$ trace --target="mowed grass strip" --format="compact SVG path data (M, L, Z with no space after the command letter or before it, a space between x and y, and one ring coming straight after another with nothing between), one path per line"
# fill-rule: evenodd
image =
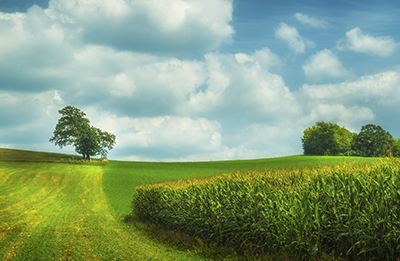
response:
M166 247L160 247L137 231L127 226L111 211L103 189L103 166L96 166L76 164L22 162L17 163L7 162L0 162L0 260L155 260L160 258L164 260L190 260L185 253L175 253L167 251ZM132 199L127 197L127 202Z

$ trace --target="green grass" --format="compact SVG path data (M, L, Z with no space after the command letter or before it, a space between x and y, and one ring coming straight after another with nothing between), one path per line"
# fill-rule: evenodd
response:
M260 160L186 163L159 163L110 161L108 165L102 165L98 162L90 164L75 164L79 156L5 149L0 149L0 260L148 260L203 260L207 258L190 250L178 250L170 245L155 241L142 224L137 222L126 224L123 220L132 210L131 206L135 189L138 185L183 178L212 176L239 169L247 170L271 168L292 167L324 161L336 162L347 159L340 157L314 157L298 156Z
M14 162L69 162L73 160L78 160L82 159L82 156L65 154L61 154L44 152L38 152L22 150L6 149L0 149L0 161L5 162L3 161Z

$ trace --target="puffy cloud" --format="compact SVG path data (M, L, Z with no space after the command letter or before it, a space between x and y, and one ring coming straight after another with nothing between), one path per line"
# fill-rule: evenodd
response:
M310 48L313 48L316 44L312 41L307 39L303 39L298 32L296 28L288 25L282 22L281 22L275 31L275 37L284 41L288 43L291 50L292 49L294 52L299 53L304 53L305 51L306 46Z
M337 48L340 50L351 50L355 52L362 53L368 53L380 56L387 56L394 52L398 46L391 37L387 36L381 37L374 37L367 34L363 34L363 33L359 27L356 27L346 33L346 39L341 39L337 44Z
M252 52L226 53L210 50L230 41L234 32L230 24L232 17L232 1L224 0L203 1L185 0L150 1L128 0L103 1L83 0L52 0L46 10L34 6L26 13L0 14L0 115L0 143L6 146L53 151L59 148L48 142L59 117L58 110L67 105L76 106L85 112L93 125L117 135L117 145L110 153L111 158L123 159L127 155L136 160L209 160L267 157L301 153L300 136L304 125L320 120L346 122L367 121L381 117L383 107L393 112L400 100L398 71L391 71L362 77L355 81L329 85L304 85L298 92L292 92L286 85L282 76L273 72L280 71L282 63L279 57L266 47ZM349 75L335 54L326 49L310 57L302 67L309 79L338 78ZM276 38L286 41L293 52L302 53L314 43L301 37L296 28L281 23L275 31ZM299 21L315 27L321 21L297 13ZM198 59L178 59L188 51L196 51L187 56L195 55ZM370 36L362 34L354 38L359 41ZM69 146L61 152L75 152ZM179 53L175 58L171 54Z
M359 129L362 124L371 123L371 121L378 122L384 119L390 119L394 117L400 100L399 87L400 89L399 72L389 71L372 75L363 76L356 80L352 81L347 81L336 84L310 85L307 84L303 85L300 91L305 102L303 103L305 115L302 121L307 124L311 124L316 121L321 120L337 122L353 130Z
M32 146L39 144L48 144L48 140L51 136L54 129L55 123L50 123L57 118L57 111L59 107L64 105L60 92L56 91L50 91L35 93L24 93L0 91L0 122L2 122L0 129L0 141L9 143L16 147L21 149L28 148L32 149Z
M110 93L115 96L120 97L131 97L135 91L137 87L135 85L134 81L125 73L121 73L117 75L116 75L112 81L110 85Z
M351 101L360 100L366 102L373 100L377 101L382 104L392 105L400 101L400 96L399 92L400 84L400 76L398 72L392 71L378 73L378 74L362 76L357 81L348 81L337 84L313 85L304 84L302 88L302 92L312 99L319 100L334 100L346 101L353 100Z
M325 77L336 78L340 78L349 75L349 74L335 54L333 54L331 50L326 49L319 51L314 55L309 58L302 67L307 77L313 80L319 80Z
M95 126L113 133L117 136L117 142L115 149L131 148L133 150L138 149L151 151L164 150L171 150L171 156L174 150L189 150L193 153L215 151L221 148L221 124L216 121L212 121L205 118L199 118L193 119L188 117L170 116L148 117L130 118L132 117L121 117L108 113L100 113L94 108L86 108L85 110L92 124Z
M267 49L263 49L255 52L250 55L242 53L233 54L224 54L210 53L205 56L205 66L208 76L204 90L199 90L193 93L189 97L188 107L198 113L211 111L220 112L237 117L239 115L250 114L252 118L263 119L271 119L275 118L278 112L283 115L295 114L298 109L294 96L286 86L281 76L269 72L268 68L279 63L279 59Z
M0 13L0 34L2 38L0 42L0 76L2 80L0 84L0 88L4 89L28 91L31 89L43 91L50 89L61 79L68 79L68 71L63 67L73 60L73 49L68 43L68 38L66 33L60 24L49 17L42 9L37 6L32 6L27 13L16 13L8 14Z
M326 121L339 123L340 125L351 126L360 122L370 121L374 119L375 116L373 112L370 108L357 106L346 107L342 104L335 104L331 105L327 104L319 104L312 109L307 117L303 120L306 122L314 122L318 121L322 119Z
M51 0L49 4L49 12L55 17L79 28L79 33L85 42L109 46L122 50L159 53L190 51L201 51L214 49L222 44L231 42L234 31L231 24L233 8L231 0L209 0L205 1L185 0L170 0L166 1L148 0L134 0L130 1L118 0L95 1L89 0Z
M308 25L312 27L325 29L325 28L329 27L330 24L326 21L321 19L317 19L313 17L310 17L304 14L300 13L295 13L294 17L300 22L303 24L304 24Z

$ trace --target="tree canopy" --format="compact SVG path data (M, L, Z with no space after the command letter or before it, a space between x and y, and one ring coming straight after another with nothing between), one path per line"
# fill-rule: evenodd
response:
M344 154L348 153L351 149L351 143L353 139L354 134L349 131L343 127L333 123L320 121L315 123L315 125L304 130L303 137L301 138L303 145L304 155L335 155Z
M302 139L302 144L305 155L346 155L369 156L374 156L385 155L390 152L395 155L400 154L400 140L396 141L389 132L382 129L382 127L371 124L368 124L362 127L360 133L356 134L351 132L345 128L329 122L328 123L321 121L315 123L315 125L304 130Z
M84 159L90 160L90 156L94 156L100 154L105 157L110 149L111 150L115 144L116 135L112 134L89 125L90 121L86 118L85 119L86 114L76 107L68 106L58 111L61 115L61 117L58 121L50 141L55 143L55 145L61 148L68 145L74 146L77 153L82 154Z
M361 128L361 132L359 133L354 141L353 146L354 150L361 156L375 156L384 155L388 153L391 149L394 142L395 141L391 134L383 129L380 125L377 126L372 124L367 124Z

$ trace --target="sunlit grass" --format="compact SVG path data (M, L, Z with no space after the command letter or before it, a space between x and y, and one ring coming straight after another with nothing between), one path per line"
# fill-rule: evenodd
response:
M300 166L325 161L336 163L345 159L341 157L320 158L299 156L261 160L210 162L176 163L128 162L111 161L108 165L102 165L98 160L91 163L79 163L80 156L0 149L0 260L205 260L210 258L225 259L236 259L234 252L221 248L220 250L210 249L211 254L203 253L208 247L190 248L194 243L183 235L175 234L175 239L181 237L181 241L169 241L170 232L166 231L156 236L150 232L155 230L162 231L156 226L147 226L128 214L132 212L132 201L135 194L135 187L143 184L192 178L214 177L224 173L240 170L259 170ZM185 245L182 240L189 242Z
M60 163L14 162L0 162L0 260L153 260L161 258L163 260L198 260L197 256L191 257L186 253L172 250L167 246L160 245L152 241L139 229L126 225L108 202L103 188L104 178L104 166L100 165ZM126 201L131 203L131 196L126 196Z

